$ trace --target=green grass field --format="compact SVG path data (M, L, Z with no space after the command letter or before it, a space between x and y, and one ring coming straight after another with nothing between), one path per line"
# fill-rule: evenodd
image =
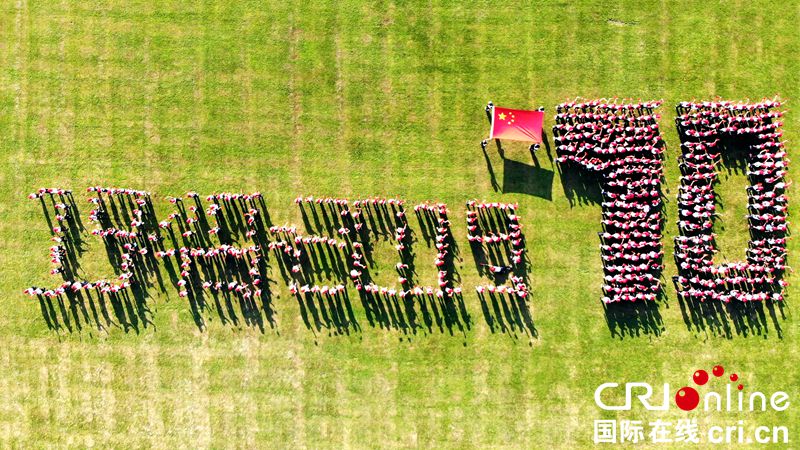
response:
M531 177L531 157L523 144L508 145L505 162L490 145L487 161L477 144L489 133L483 107L488 99L506 107L548 107L545 126L552 125L555 104L577 96L663 99L661 126L667 144L665 278L676 273L671 257L676 215L678 136L674 126L674 105L681 100L722 98L739 99L780 95L792 110L800 94L800 2L580 2L543 2L533 5L444 2L88 2L11 0L0 3L0 328L0 447L316 448L373 447L575 448L592 446L593 420L604 418L651 420L696 417L702 427L744 422L748 431L757 425L790 425L792 445L800 440L798 404L786 411L742 414L603 412L593 402L594 389L602 382L644 381L682 387L695 369L721 364L739 373L747 386L768 393L782 389L798 401L798 321L793 317L797 288L790 286L783 316L765 318L766 327L728 336L687 328L671 282L657 311L664 323L635 337L610 328L599 300L602 270L596 233L600 228L600 205L569 202L557 171L551 186ZM274 222L302 223L293 199L299 194L349 197L398 196L410 201L437 200L449 203L462 258L458 264L472 325L465 333L434 330L411 334L370 327L356 296L352 296L361 331L342 336L307 329L286 286L276 277L276 328L222 325L215 310L205 312L206 331L196 327L187 304L173 288L149 298L152 324L127 333L120 327L53 332L47 327L37 301L21 294L31 284L52 284L47 256L49 234L39 207L24 196L42 185L81 190L97 184L150 190L160 199L189 191L263 191ZM538 334L490 332L473 287L482 281L469 253L463 221L466 199L519 202L531 261L531 311ZM744 178L724 174L718 191L727 205L718 227L723 259L742 259L746 241ZM99 239L91 236L81 266L89 279L112 275ZM800 136L800 112L789 110L783 127L791 154ZM427 254L419 252L420 279L432 284L436 274ZM532 185L553 198L519 193ZM796 239L790 243L790 266L799 250ZM389 256L379 261L381 270L393 271ZM78 192L84 220L90 206ZM169 204L158 200L158 213L166 216ZM488 162L501 189L493 189ZM541 169L556 170L545 158Z

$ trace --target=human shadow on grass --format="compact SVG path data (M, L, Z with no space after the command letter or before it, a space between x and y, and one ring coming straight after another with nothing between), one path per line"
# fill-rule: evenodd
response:
M594 173L587 173L585 169L575 164L567 162L557 164L558 171L564 193L571 207L583 205L597 205L601 204L603 199L601 191L601 175Z
M766 339L771 335L770 325L779 339L783 339L783 330L781 326L781 321L786 321L788 305L786 301L777 301L769 300L762 302L735 302L723 303L719 301L709 301L705 302L687 297L679 296L678 300L683 320L688 330L696 334L708 337L722 337L730 340L736 337L759 337Z
M501 187L497 180L496 174L490 158L488 154L486 149L486 145L481 144L482 151L487 169L490 179L491 186L494 191L500 191Z
M136 289L129 289L113 293L99 293L90 291L66 292L62 295L46 297L41 295L37 296L43 318L49 329L58 332L81 332L87 329L107 332L114 328L119 328L126 332L140 333L144 327L152 325L151 312L146 302L142 300L144 295Z
M518 340L522 334L531 342L538 337L539 333L534 323L527 299L512 294L491 292L478 293L484 318L492 333L504 333Z
M633 302L625 301L611 303L607 304L601 301L603 307L608 328L611 333L612 337L623 339L627 337L631 338L649 336L660 336L665 329L657 301L637 301Z
M361 299L368 322L372 327L400 331L405 335L430 334L434 332L444 333L454 336L458 334L464 336L471 327L471 321L462 294L437 295L434 290L427 288L421 293L402 296L392 290L377 293L367 292L361 293Z
M323 293L319 292L299 293L295 295L305 327L316 334L320 332L327 331L330 336L345 335L360 331L360 327L356 319L349 295L346 290L333 293Z

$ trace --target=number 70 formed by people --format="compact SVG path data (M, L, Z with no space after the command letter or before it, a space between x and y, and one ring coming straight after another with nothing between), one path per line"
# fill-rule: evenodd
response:
M781 138L779 100L764 100L756 103L712 102L682 102L676 106L676 125L680 138L680 186L677 200L679 236L675 238L675 259L679 274L672 280L679 296L692 304L711 300L744 302L783 299L783 274L786 269L787 202L785 175L788 163ZM558 104L553 133L560 171L580 170L598 178L602 197L601 256L604 268L603 302L608 303L655 299L662 295L661 274L663 267L662 233L663 229L662 192L664 144L657 121L660 117L655 111L662 102L621 102L603 99ZM745 261L715 265L713 259L716 247L713 223L717 206L714 188L718 178L717 169L721 164L744 161L750 184L747 216L750 234Z

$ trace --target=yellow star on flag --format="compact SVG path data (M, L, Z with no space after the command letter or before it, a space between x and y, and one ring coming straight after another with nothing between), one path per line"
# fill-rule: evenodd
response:
M499 119L501 120L505 120L506 116L506 114L504 113L500 113L498 116Z

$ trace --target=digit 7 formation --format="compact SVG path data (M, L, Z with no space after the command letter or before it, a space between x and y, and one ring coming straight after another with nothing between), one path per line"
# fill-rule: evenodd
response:
M663 143L656 120L660 117L652 112L661 102L620 103L602 100L558 104L553 130L560 170L582 169L599 178L603 199L602 208L601 256L604 268L603 303L613 303L623 301L654 300L661 292L660 274L663 268L663 254L661 242L661 232L663 223L661 193Z

